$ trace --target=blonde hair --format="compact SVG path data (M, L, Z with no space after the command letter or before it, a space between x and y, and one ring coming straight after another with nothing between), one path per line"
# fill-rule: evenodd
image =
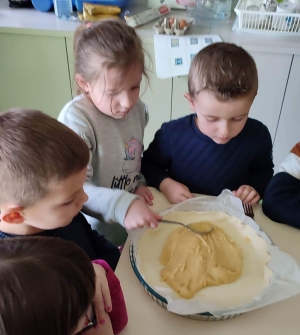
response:
M143 48L141 40L138 36L133 28L122 22L115 20L103 20L88 26L84 23L75 30L74 41L75 73L81 75L87 83L93 83L98 77L101 71L106 69L119 68L121 78L131 66L140 65L148 86L150 82L148 72L145 65L145 53L148 55ZM78 89L83 93L82 89L78 85Z
M11 202L20 206L25 207L29 206L33 204L44 197L48 190L50 182L63 180L75 173L80 171L87 166L89 158L89 149L83 140L73 131L58 121L39 111L24 109L12 109L0 115L0 204L7 202Z
M193 98L202 91L206 90L210 92L219 100L229 100L250 94L256 95L258 87L258 77L255 62L251 55L242 48L234 44L220 42L211 44L203 49L193 58L189 72L188 81L188 88L190 96Z

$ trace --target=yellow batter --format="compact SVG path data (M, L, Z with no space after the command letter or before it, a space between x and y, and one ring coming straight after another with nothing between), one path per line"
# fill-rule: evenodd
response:
M235 242L221 229L213 224L214 230L208 234L200 235L195 234L183 227L176 229L169 235L161 253L160 262L164 267L161 271L161 279L165 281L183 298L191 298L201 289L207 286L214 286L231 283L238 279L241 273L243 265L243 258L241 250ZM196 230L198 225L201 230L202 223L200 222L195 226Z
M165 281L161 280L161 273L164 267L160 262L160 258L168 237L179 227L177 225L165 224L160 224L158 229L149 229L144 232L135 247L137 267L140 273L149 286L166 299L172 301L172 308L177 308L177 311L191 310L192 306L197 306L197 312L203 312L215 309L224 310L237 306L249 303L263 291L269 284L272 273L267 265L270 259L268 251L268 246L264 239L257 235L254 229L249 226L244 224L237 218L219 211L210 211L200 212L192 211L188 212L184 211L167 214L164 218L170 220L178 221L188 224L200 221L212 222L215 228L220 228L228 237L234 241L241 251L243 258L243 264L241 274L239 278L231 283L214 286L207 286L200 290L190 299L184 299Z

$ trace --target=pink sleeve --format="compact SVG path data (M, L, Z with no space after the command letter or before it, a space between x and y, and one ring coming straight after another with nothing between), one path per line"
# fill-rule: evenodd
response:
M91 262L102 266L106 271L107 278L111 296L112 302L112 311L108 313L112 324L113 331L115 335L119 333L126 325L128 321L128 317L124 298L120 283L118 279L106 261L102 260L95 260Z

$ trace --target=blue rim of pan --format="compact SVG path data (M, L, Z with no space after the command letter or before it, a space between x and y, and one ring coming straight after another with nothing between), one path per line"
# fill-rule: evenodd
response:
M135 254L133 245L131 244L129 247L129 252L130 262L134 272L140 282L150 297L155 301L161 306L167 309L167 304L168 304L167 300L151 288L146 282L141 275L137 267L136 262ZM206 321L213 321L229 319L233 318L241 314L239 313L238 313L217 317L208 312L204 312L206 313L193 314L185 315L180 315L188 318Z

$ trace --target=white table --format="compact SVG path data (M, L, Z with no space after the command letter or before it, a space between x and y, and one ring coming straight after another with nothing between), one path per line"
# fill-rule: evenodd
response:
M300 335L300 295L295 296L277 303L243 314L233 319L221 321L201 321L189 319L169 312L155 302L147 293L135 275L132 269L129 258L129 241L127 241L116 270L116 274L120 280L124 294L129 316L129 323L119 335L191 335L195 334L210 335L233 335L237 334L246 335ZM293 256L300 261L300 230L284 225L276 223L268 219L263 213L260 205L254 206L255 220L281 250L286 252ZM154 204L153 209L158 212L170 205L161 193L151 188L154 195Z

